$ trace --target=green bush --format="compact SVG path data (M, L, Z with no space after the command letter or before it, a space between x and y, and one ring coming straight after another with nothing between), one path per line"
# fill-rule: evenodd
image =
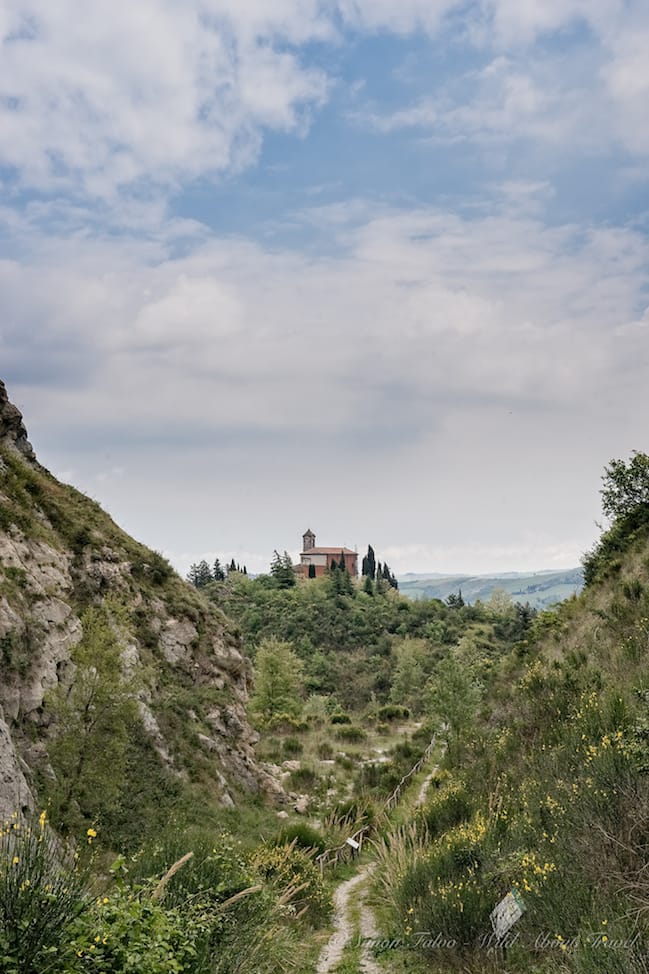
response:
M303 790L311 790L315 788L319 781L319 777L315 769L309 766L304 766L292 772L291 771L290 781L293 788Z
M321 833L306 823L301 822L297 822L284 826L275 839L271 840L271 844L283 846L295 843L296 846L305 850L315 849L319 853L325 852L327 844L325 838Z
M436 837L452 827L468 820L473 810L471 801L466 789L462 784L454 783L433 793L433 796L422 812L421 817L432 839Z
M0 838L0 968L4 974L41 974L67 955L67 929L88 903L85 885L86 875L74 855L57 841L47 824L43 813L38 820L22 824L17 816L5 823Z
M327 921L331 913L331 900L318 868L314 864L309 853L302 849L294 841L284 845L264 844L254 851L249 860L253 870L273 885L278 892L296 891L290 901L295 912L299 914L303 913L312 926L319 926Z
M367 734L364 729L357 726L342 726L336 733L336 737L344 741L351 743L359 743L367 739Z
M292 737L287 737L283 742L282 746L284 754L291 756L298 755L302 753L304 749L304 745L298 738Z
M407 719L410 715L410 710L406 707L391 704L387 704L379 709L377 715L379 721L393 721L399 719Z
M334 750L331 742L327 740L324 740L318 743L317 748L318 757L322 760L332 760L334 756Z
M585 586L590 586L596 581L618 573L621 567L620 556L628 551L637 540L649 537L649 505L643 503L625 516L619 518L588 553L583 556L582 562Z
M352 720L350 716L346 713L336 713L331 716L330 721L331 725L342 725L351 724Z

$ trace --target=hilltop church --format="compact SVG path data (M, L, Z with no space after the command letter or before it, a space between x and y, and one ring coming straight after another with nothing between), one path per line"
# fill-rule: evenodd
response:
M320 577L334 564L339 565L342 557L344 560L346 569L352 577L358 577L358 553L344 546L332 547L316 547L316 536L310 529L303 535L303 544L298 571L305 577L309 577L309 568L313 564L315 572L315 577ZM313 570L310 576L313 577Z

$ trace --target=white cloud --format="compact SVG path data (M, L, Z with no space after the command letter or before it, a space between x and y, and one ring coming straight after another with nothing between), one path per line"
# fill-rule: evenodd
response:
M164 251L164 241L32 239L32 258L0 263L4 310L0 328L0 356L11 393L26 411L32 441L48 467L76 470L78 485L101 495L111 513L151 546L179 552L233 551L246 546L256 567L274 547L290 547L309 521L335 544L422 545L450 560L454 544L467 550L452 560L457 569L543 567L574 562L573 552L592 544L599 473L609 458L642 446L647 402L646 284L649 252L646 240L632 229L544 224L541 201L548 187L510 184L502 187L501 202L466 218L434 207L405 212L361 205L331 214L322 208L301 215L333 236L338 257L314 257L239 240L200 236L182 257ZM128 470L127 477L96 478L116 467ZM566 555L551 553L560 538L569 539ZM417 567L447 569L450 561L423 564ZM415 561L395 561L396 567L413 568Z
M100 2L84 6L68 0L53 4L38 0L12 0L6 10L0 69L0 159L4 165L17 168L25 184L49 190L58 186L104 196L145 177L163 185L204 173L216 173L248 163L256 154L264 127L290 131L298 126L302 108L322 102L327 90L324 74L301 64L296 54L274 43L276 36L283 41L304 41L323 32L313 4L309 16L300 16L297 2L274 5L274 16L246 13L247 5L193 0L181 7L161 0L144 0L136 4Z
M623 0L484 0L467 5L457 0L279 0L271 5L260 0L189 0L181 6L165 0L143 0L136 4L103 0L81 6L73 0L6 0L0 25L0 164L17 172L21 186L112 199L128 186L144 197L161 188L167 191L193 178L236 170L256 160L265 130L303 132L311 113L326 100L332 80L323 69L310 66L301 58L304 45L314 40L334 44L345 31L427 32L432 39L448 26L455 41L478 44L499 53L468 100L456 92L437 93L385 119L373 120L386 131L405 126L434 128L446 138L523 136L558 141L592 134L593 100L601 102L598 92L589 92L590 82L565 83L573 68L563 62L558 80L555 63L520 62L521 50L541 34L562 31L577 22L588 24L608 54L600 76L614 106L626 105L617 133L635 151L647 151L641 120L647 85L642 36L626 33Z

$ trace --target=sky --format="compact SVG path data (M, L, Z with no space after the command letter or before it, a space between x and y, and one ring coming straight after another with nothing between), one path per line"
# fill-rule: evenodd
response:
M648 449L649 351L649 7L644 0L229 0L94 0L5 0L0 10L0 376L21 409L41 463L100 502L129 533L167 556L183 574L198 559L234 558L253 572L267 570L274 549L296 553L309 526L320 544L374 549L396 572L490 572L573 567L600 534L600 478L609 459Z

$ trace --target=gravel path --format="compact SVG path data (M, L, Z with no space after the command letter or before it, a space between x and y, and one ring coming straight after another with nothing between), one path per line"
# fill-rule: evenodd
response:
M369 878L374 866L370 864L362 867L355 876L341 884L334 893L334 933L321 952L315 974L329 974L341 960L345 947L355 934L355 926L349 917L349 903L355 889ZM376 937L376 926L373 914L364 901L368 891L364 890L360 892L360 931L362 937ZM369 946L363 945L360 970L367 974L380 974L370 955Z

